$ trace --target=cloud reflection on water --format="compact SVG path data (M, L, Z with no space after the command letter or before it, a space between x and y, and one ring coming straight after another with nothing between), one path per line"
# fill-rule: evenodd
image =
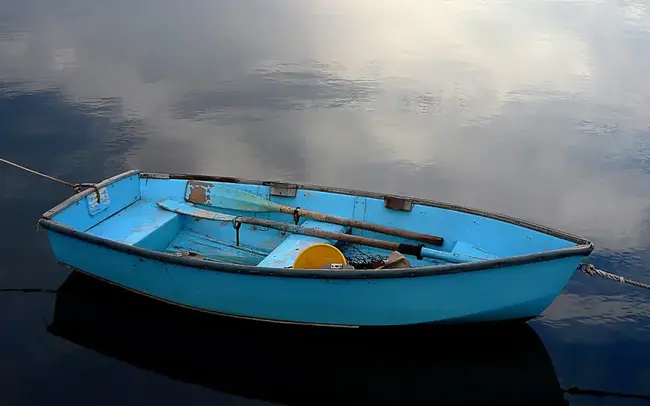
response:
M145 139L128 158L131 166L149 170L213 173L258 178L283 178L422 196L515 215L593 238L598 246L612 250L647 246L647 216L650 201L647 121L650 59L638 51L649 43L647 13L643 3L547 2L508 2L488 5L470 0L426 5L415 1L340 1L224 2L156 3L147 0L106 5L67 1L42 9L12 0L6 8L20 10L21 26L2 25L0 41L0 82L21 83L4 90L26 92L55 88L67 100L94 114L91 106L110 104L111 121L138 120L138 134Z

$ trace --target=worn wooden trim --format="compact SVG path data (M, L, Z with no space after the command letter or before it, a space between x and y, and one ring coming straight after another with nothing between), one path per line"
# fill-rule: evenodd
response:
M169 174L161 173L149 173L147 177L146 175L146 178L157 179L169 180L170 176ZM145 178L144 176L143 178Z
M270 196L291 197L295 197L297 194L297 186L294 184L273 182L269 184L270 188Z
M412 211L413 203L411 199L394 196L384 196L384 206L389 209L395 210L406 211Z

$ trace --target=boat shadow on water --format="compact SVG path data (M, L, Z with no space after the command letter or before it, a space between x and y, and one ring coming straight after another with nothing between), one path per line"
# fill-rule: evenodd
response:
M163 303L105 283L79 272L72 272L57 293L54 320L47 328L50 333L107 356L176 380L197 384L223 393L284 404L308 404L342 402L385 404L441 403L446 404L529 404L566 405L553 365L544 345L534 330L526 323L504 324L488 326L439 327L426 326L395 329L353 329L295 326L240 320L193 311Z

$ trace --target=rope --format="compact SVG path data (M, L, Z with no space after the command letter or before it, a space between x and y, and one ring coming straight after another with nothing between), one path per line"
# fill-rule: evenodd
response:
M26 171L43 177L54 181L70 187L75 188L76 186L77 185L71 183L42 173L25 167L6 160L0 157L0 161Z
M591 275L591 276L596 275L612 280L622 283L626 283L634 286L646 289L650 289L650 285L627 279L621 276L602 271L596 268L593 265L584 263L579 265L578 269L586 274Z
M0 158L0 162L2 162L28 172L45 178L59 183L65 185L74 189L75 193L78 193L83 190L87 188L94 188L97 194L98 203L101 199L100 192L98 187L94 184L86 183L74 184L54 177L31 169L25 167L2 158Z

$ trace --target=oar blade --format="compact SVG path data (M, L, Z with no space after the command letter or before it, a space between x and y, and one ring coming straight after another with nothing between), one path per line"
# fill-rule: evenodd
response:
M160 208L176 213L210 220L223 221L233 221L237 217L232 215L196 208L185 203L179 202L169 199L163 199L157 202L157 204Z
M279 205L271 201L246 191L237 188L224 185L204 185L198 182L195 182L188 185L186 193L186 200L191 203L232 210L254 212L274 212L279 211Z

